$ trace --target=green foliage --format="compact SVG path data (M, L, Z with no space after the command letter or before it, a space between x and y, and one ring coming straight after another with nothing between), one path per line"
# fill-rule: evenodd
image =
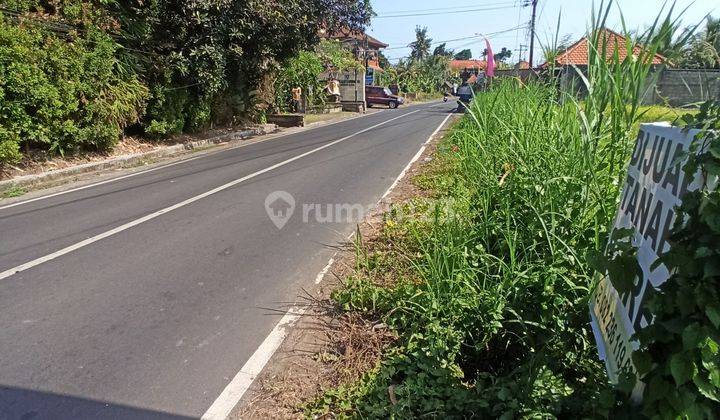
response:
M427 27L423 27L417 26L415 32L416 40L409 44L411 51L410 56L412 60L423 60L427 58L430 54L430 48L432 44L432 38L428 38L427 33Z
M314 104L322 95L323 83L318 79L324 69L322 61L318 54L306 51L302 51L295 57L286 62L282 70L278 75L275 82L276 102L279 108L286 110L289 106L291 97L291 89L295 87L301 87L305 96L308 98L308 103Z
M454 59L457 60L468 60L472 58L472 53L471 49L463 49L454 55Z
M452 49L448 49L445 42L437 46L433 51L433 56L453 56L454 52Z
M697 68L720 69L720 18L715 18L708 16L704 30L694 35L686 46L673 44L672 56L680 66L687 68Z
M285 71L284 64L304 51L312 51L319 40L317 36L320 21L329 33L339 28L359 29L368 23L372 11L368 2L356 0L323 0L270 2L259 0L218 2L210 0L187 2L156 0L137 4L122 2L112 10L124 27L123 45L146 54L138 53L137 63L153 94L146 119L150 133L161 134L173 133L182 130L199 130L216 121L234 120L237 115L257 119L271 107L276 98L268 81L278 70ZM310 70L296 71L289 77L301 77L301 73L317 70L317 60L312 60L304 53L301 61L314 65Z
M384 73L380 73L379 85L384 85L397 84L402 92L416 92L435 93L441 90L444 82L454 80L449 64L450 57L441 55L434 55L422 60L416 60L400 61L397 65L390 68Z
M515 80L497 82L490 91L477 95L470 112L441 144L435 169L422 180L435 194L396 211L408 217L388 216L383 240L391 244L385 252L367 252L359 245L357 273L333 296L343 309L364 312L388 325L398 333L399 340L376 369L354 388L346 388L344 395L329 395L310 408L309 414L321 414L330 410L358 417L413 418L419 417L538 418L581 418L607 415L614 403L602 364L598 363L588 322L587 302L594 275L584 256L604 245L601 241L614 211L616 195L615 176L595 155L604 152L593 148L590 137L584 135L578 107L572 103L559 104L554 89L534 84L521 87ZM397 283L387 288L379 279L396 278ZM387 387L393 386L397 404L390 402Z
M15 185L14 185L9 188L3 191L0 195L0 197L5 198L12 198L21 196L25 194L27 192L22 187Z
M704 188L687 194L677 212L677 220L669 239L672 248L658 260L657 264L664 264L672 276L652 294L648 307L654 315L653 323L636 334L641 347L632 355L640 378L646 385L643 397L643 414L650 418L714 418L720 409L720 190ZM720 172L720 104L709 102L704 104L697 116L687 116L688 127L701 129L684 169L688 176L693 176L700 169L709 182L717 182Z
M312 51L302 51L297 55L284 62L275 79L275 104L279 109L284 111L288 110L292 98L291 89L298 86L302 88L310 105L319 106L323 104L325 99L325 82L321 80L321 74L327 70L333 73L362 67L350 51L338 41L324 40Z
M0 25L0 163L17 161L19 148L40 148L55 153L75 152L88 149L105 150L113 146L126 126L138 123L134 130L156 137L203 129L214 123L231 123L239 119L262 118L273 100L272 85L268 80L278 68L278 64L317 44L320 21L331 32L340 28L360 29L369 22L372 11L368 1L360 0L323 0L268 2L260 0L196 1L155 0L138 2L119 0L67 0L50 2L37 0L9 0L2 2ZM341 61L347 58L331 48L328 54Z
M72 42L62 39L44 26L28 21L22 26L13 25L7 17L0 15L0 111L0 161L13 161L18 159L17 151L20 146L39 147L61 154L83 150L104 150L114 145L124 127L137 121L143 110L147 90L132 73L128 75L116 57L117 45L109 36L93 28L82 34L76 33Z

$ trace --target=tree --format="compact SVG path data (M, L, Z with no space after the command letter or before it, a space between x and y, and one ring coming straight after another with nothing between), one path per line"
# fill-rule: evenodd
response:
M432 39L427 37L427 27L423 27L417 26L415 30L417 40L408 45L411 49L410 57L414 60L422 60L428 57L430 48L431 47Z
M493 54L493 57L496 62L500 62L504 63L505 61L506 60L512 56L512 51L505 47L502 47L501 51L497 53ZM488 49L484 49L482 53L483 58L487 58L488 53Z
M378 53L378 60L379 64L382 69L387 69L391 67L390 61L389 60L384 54L381 50Z
M295 58L301 63L311 61L308 55L300 56L301 51L312 51L320 41L318 29L360 31L370 22L372 11L369 0L297 0L277 2L262 0L149 0L70 0L56 1L24 0L0 1L0 43L0 162L16 160L23 145L58 153L72 153L85 150L107 150L115 144L126 127L153 136L166 136L185 131L201 130L212 124L231 124L236 121L261 117L275 97L272 90L275 73Z
M455 54L454 59L457 60L469 60L472 58L472 54L471 49L464 49Z
M498 53L494 54L494 57L495 61L499 62L503 62L512 56L512 51L505 47L502 47L501 51Z
M449 49L446 48L446 43L442 43L435 48L433 52L433 56L444 56L449 57L453 55L453 50Z
M714 18L709 16L707 20L705 29L701 32L692 37L688 45L678 57L678 64L683 67L690 68L720 68L720 18Z

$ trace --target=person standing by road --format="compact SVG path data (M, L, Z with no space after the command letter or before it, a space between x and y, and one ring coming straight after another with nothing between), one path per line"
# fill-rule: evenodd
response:
M299 113L301 108L302 88L298 86L295 87L291 89L292 95L292 111L296 113Z

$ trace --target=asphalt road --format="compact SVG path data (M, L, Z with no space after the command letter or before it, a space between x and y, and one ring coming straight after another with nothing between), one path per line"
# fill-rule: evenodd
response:
M0 419L85 418L200 418L279 320L279 314L266 308L281 308L297 299L303 287L309 286L334 252L332 246L344 240L355 227L345 219L326 221L328 205L358 204L366 207L375 203L453 107L449 104L435 103L387 111L233 149L225 150L121 180L7 208L0 199ZM266 213L266 198L274 191L286 191L295 199L295 211L279 230ZM310 204L321 204L320 219L307 209Z

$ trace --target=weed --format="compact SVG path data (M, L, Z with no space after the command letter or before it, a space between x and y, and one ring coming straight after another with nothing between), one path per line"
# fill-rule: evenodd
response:
M2 194L2 198L11 198L18 197L24 195L27 191L23 188L19 186L15 185L14 185L9 188L3 191Z

